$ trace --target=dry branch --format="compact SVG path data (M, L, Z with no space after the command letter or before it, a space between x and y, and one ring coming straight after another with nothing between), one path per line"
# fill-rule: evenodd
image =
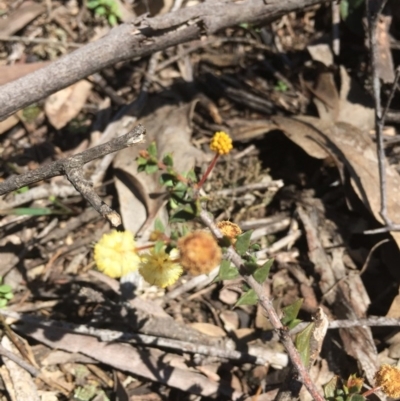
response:
M275 331L278 335L280 340L284 346L295 369L297 374L292 379L300 381L306 388L315 401L324 401L324 399L319 393L316 386L312 380L306 367L302 361L300 355L293 342L287 329L283 325L271 301L266 295L262 286L257 282L253 276L247 274L242 259L232 246L228 250L226 256L238 269L249 286L254 290L258 297L260 305L265 311ZM222 233L205 210L200 211L200 218L205 225L209 228L216 238L221 239L223 238Z
M146 56L160 50L214 33L218 30L244 22L255 23L272 19L286 13L324 2L320 0L252 0L233 2L229 0L222 1L209 1L160 16L153 18L141 17L131 22L122 24L112 30L109 34L97 41L88 44L41 69L0 87L0 121L18 110L84 78L118 62L134 58Z
M93 160L125 148L139 142L143 141L145 133L145 128L139 125L131 131L106 143L89 149L76 155L50 163L25 174L11 176L6 180L0 184L0 195L3 195L34 183L60 175L65 175L71 183L82 195L101 215L109 220L114 227L120 225L120 216L101 200L94 190L92 184L83 177L83 165Z

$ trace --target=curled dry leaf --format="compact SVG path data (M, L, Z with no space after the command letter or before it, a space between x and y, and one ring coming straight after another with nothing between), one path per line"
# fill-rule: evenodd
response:
M55 93L47 98L45 105L45 112L50 122L56 129L60 129L67 125L69 121L70 121L78 115L85 103L92 87L92 84L85 80L82 80L74 84Z

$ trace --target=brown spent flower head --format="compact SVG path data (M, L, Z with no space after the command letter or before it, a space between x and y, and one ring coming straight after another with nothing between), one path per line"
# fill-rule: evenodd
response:
M221 262L222 252L217 242L211 234L205 231L197 230L179 239L178 243L178 247L180 254L180 263L182 267L193 275L208 274Z
M230 239L232 244L235 244L236 240L236 237L241 234L242 234L242 231L238 225L229 221L221 221L217 223L217 226L220 230L222 234Z
M376 373L375 378L376 386L379 386L386 395L392 398L400 398L400 368L388 365L382 365Z

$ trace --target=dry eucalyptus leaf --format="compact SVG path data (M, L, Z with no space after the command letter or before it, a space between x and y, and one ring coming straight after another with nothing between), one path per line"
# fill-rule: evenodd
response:
M25 63L23 64L6 65L0 66L0 85L3 85L14 80L15 80L36 70L44 67L51 63L46 61L46 62Z
M181 173L190 170L195 164L204 161L205 154L192 146L190 139L192 134L191 119L196 102L182 106L172 105L160 106L156 103L160 101L156 99L148 104L148 110L152 110L147 116L138 121L146 127L147 133L146 142L138 146L127 148L118 153L114 160L113 165L115 169L116 185L120 203L120 210L125 228L136 234L139 233L145 240L151 230L151 226L154 219L157 215L166 227L167 219L167 214L164 207L166 200L165 191L159 183L159 174L152 174L138 173L136 159L140 150L147 148L151 142L155 140L160 158L167 153L173 154L174 166Z
M224 337L226 336L226 332L220 327L210 323L198 322L194 322L196 323L192 323L188 326L197 330L206 335L214 337Z
M70 121L78 115L85 103L92 87L92 84L85 80L82 80L55 93L48 97L45 103L45 112L50 122L56 129L60 129L67 125Z
M375 118L372 100L368 94L349 76L345 68L341 65L340 70L341 83L340 94L337 90L332 72L325 71L320 74L317 79L317 84L313 91L315 96L313 100L317 108L321 120L336 122L345 122L350 124L367 133L374 128L374 124Z
M319 118L304 116L293 118L274 116L271 121L263 120L248 122L238 120L232 121L231 135L236 140L249 140L276 129L282 130L286 136L299 146L311 156L320 159L324 159L329 156L333 157L341 173L341 164L345 165L350 174L352 187L358 196L377 220L383 223L380 214L379 178L375 145L366 130L362 130L345 122L334 123L328 119L323 120ZM388 197L388 207L389 215L393 221L400 222L400 177L394 168L386 164ZM400 248L400 233L394 232L391 234Z
M340 91L337 90L333 72L325 68L317 77L315 87L309 89L315 96L313 100L318 110L319 115L322 120L336 121L346 122L355 126L361 130L368 132L373 129L375 120L373 100L369 94L353 79L349 75L344 66L340 66L340 80L341 82ZM313 60L321 63L328 67L333 66L333 55L328 44L324 43L312 45L307 48Z
M379 222L383 223L380 212L379 178L375 145L368 134L349 124L341 122L335 124L326 122L314 117L301 116L296 119L276 116L273 120L281 130L293 140L297 137L295 142L312 156L316 157L313 152L317 143L322 150L327 152L345 165L350 174L352 187L367 208ZM400 222L400 176L394 168L386 164L388 205L389 215L393 221ZM391 234L400 248L400 233L394 232ZM302 137L302 142L298 141L298 137Z
M8 36L12 35L20 30L41 14L47 9L44 5L36 3L29 1L24 1L22 5L16 10L11 13L8 17L0 20L0 36Z

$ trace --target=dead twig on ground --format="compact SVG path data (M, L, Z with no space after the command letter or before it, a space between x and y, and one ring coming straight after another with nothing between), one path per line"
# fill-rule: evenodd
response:
M383 130L387 113L396 88L399 77L399 70L397 70L391 93L384 111L382 111L381 96L381 84L378 65L379 60L378 41L378 34L377 29L380 16L387 0L367 0L366 7L368 24L371 69L373 88L373 93L375 108L375 123L377 150L378 167L380 184L380 197L381 199L380 214L383 220L385 227L366 231L365 234L375 234L390 231L400 231L400 224L393 222L388 214L386 166L386 158L384 146Z
M3 119L18 110L111 65L121 61L146 56L163 49L198 38L203 35L210 35L221 29L244 22L253 23L275 18L283 14L317 4L323 0L291 0L279 1L249 0L242 2L225 1L213 2L212 8L207 2L185 8L153 18L141 17L129 23L121 24L100 40L90 43L63 57L44 68L36 71L1 87L0 96L0 119Z
M117 226L121 224L121 219L118 213L117 213L104 203L94 190L91 182L84 179L83 166L90 161L120 150L143 141L145 133L145 128L139 125L125 135L116 138L102 145L96 146L74 156L68 157L40 167L33 171L24 174L12 176L0 184L0 195L3 195L34 183L60 175L65 175L78 192L92 205L94 209L110 222L113 226Z

